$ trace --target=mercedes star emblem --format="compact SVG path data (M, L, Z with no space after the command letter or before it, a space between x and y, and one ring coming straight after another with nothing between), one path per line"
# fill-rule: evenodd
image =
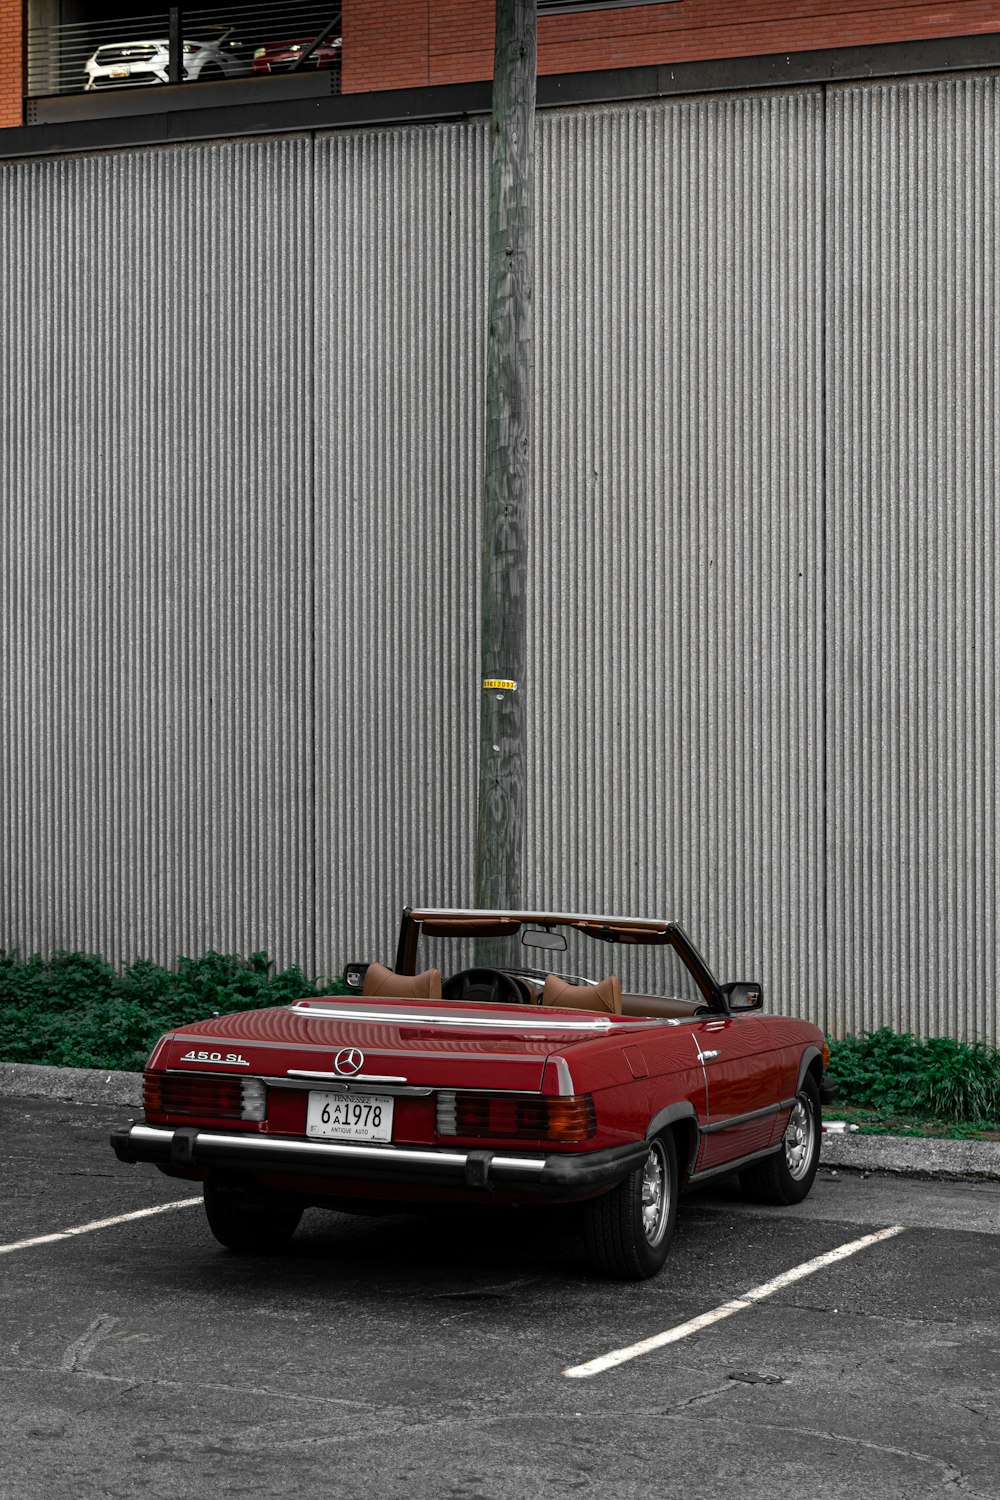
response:
M334 1068L338 1073L346 1075L356 1075L364 1064L364 1055L358 1048L344 1048L337 1053L334 1060Z

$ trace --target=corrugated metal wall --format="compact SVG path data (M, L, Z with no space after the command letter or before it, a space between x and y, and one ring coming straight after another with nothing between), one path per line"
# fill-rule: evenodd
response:
M763 977L773 1003L845 1029L886 1021L995 1039L994 560L996 321L993 246L998 149L993 77L544 113L538 131L536 512L532 537L528 900L679 916L726 977ZM470 901L472 883L478 658L476 632L488 173L485 122L135 152L0 168L0 255L10 292L0 307L0 448L6 505L0 551L3 723L0 733L0 945L93 947L116 959L253 946L328 973L349 957L388 956L403 901Z
M528 823L537 832L529 894L581 909L675 912L722 970L765 975L771 997L800 995L822 975L824 874L822 609L821 496L822 412L822 98L810 91L545 117L540 135L538 516L533 549L533 745Z
M831 90L828 102L829 253L828 298L828 750L830 1018L839 1027L873 1026L886 1017L916 1032L951 1030L997 1039L997 911L998 413L1000 382L996 230L1000 172L1000 117L996 76Z
M271 945L283 954L312 958L312 417L312 144L293 139L260 147L240 144L66 159L0 169L0 254L7 293L0 305L3 390L0 400L0 471L3 475L0 601L3 625L0 853L2 945L27 950L82 946L116 959Z
M316 147L319 301L330 308L318 340L317 697L318 942L325 961L378 954L391 961L404 904L472 903L478 744L479 499L484 458L483 382L489 170L484 123L456 127L401 129L322 137Z

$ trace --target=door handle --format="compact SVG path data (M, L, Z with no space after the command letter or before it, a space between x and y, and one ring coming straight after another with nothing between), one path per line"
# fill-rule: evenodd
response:
M713 1059L719 1056L718 1050L705 1050L700 1053L702 1061Z

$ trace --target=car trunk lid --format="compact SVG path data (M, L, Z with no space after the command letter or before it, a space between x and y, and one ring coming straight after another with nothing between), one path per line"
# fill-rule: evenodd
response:
M391 1001L333 997L298 1002L287 1008L245 1012L184 1026L165 1039L155 1061L157 1067L211 1069L256 1076L284 1077L308 1074L415 1086L541 1090L547 1058L608 1032L615 1023L610 1017L586 1017L567 1012L544 1015L479 1004Z

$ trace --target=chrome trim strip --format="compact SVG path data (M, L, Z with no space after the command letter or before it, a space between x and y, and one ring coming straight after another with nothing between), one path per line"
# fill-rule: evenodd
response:
M515 1171L528 1170L542 1172L546 1165L545 1159L528 1157L506 1157L493 1155L490 1160L490 1171L503 1170Z
M370 1145L311 1141L296 1137L273 1137L249 1132L229 1136L197 1128L196 1142L223 1151L230 1147L237 1156L250 1148L254 1153L279 1154L292 1150L318 1160L351 1158L375 1162L391 1160L417 1165L444 1165L463 1171L471 1153L466 1151L426 1150L390 1145ZM493 1155L490 1162L490 1170L534 1171L542 1172L546 1164L545 1157L518 1157ZM144 1142L168 1144L173 1140L175 1130L134 1124L129 1133L131 1138Z
M757 1110L729 1118L723 1121L706 1125L701 1128L701 1135L707 1135L737 1127L781 1112L786 1109L790 1109L796 1100L790 1099L771 1106L764 1107Z
M352 1082L356 1080L360 1082L405 1084L409 1081L405 1076L395 1075L374 1075L369 1073L343 1074L344 1073L293 1069L289 1069L286 1076L307 1079L340 1082Z
M550 1056L546 1061L554 1066L556 1072L558 1092L563 1095L573 1095L575 1090L568 1062L560 1056Z
M603 1032L620 1022L631 1025L634 1018L599 1018L583 1021L535 1017L530 1020L524 1018L486 1017L479 1013L458 1013L454 1014L365 1010L340 1006L321 1006L319 1001L295 1001L289 1007L300 1014L345 1020L392 1024L456 1026L466 1028L519 1030L524 1033L526 1039L546 1040L544 1033L555 1031L580 1032Z

